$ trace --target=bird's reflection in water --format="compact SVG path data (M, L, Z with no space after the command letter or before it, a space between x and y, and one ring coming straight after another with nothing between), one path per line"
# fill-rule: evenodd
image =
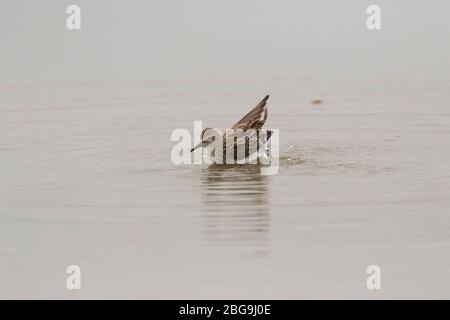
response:
M237 246L246 250L251 254L265 255L267 251L268 234L269 230L268 185L268 177L260 174L260 166L256 165L211 165L202 171L202 194L204 227L203 232L208 244L231 246Z

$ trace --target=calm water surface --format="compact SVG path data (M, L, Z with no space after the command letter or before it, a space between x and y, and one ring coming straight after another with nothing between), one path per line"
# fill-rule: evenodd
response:
M380 79L376 81L339 81L331 83L319 94L304 89L308 79L291 79L280 81L261 81L249 88L245 80L225 83L217 81L166 83L140 81L1 85L0 109L0 298L410 298L429 297L450 298L450 216L450 82L430 79ZM170 159L172 131L177 128L193 129L193 120L201 120L210 127L230 127L267 93L271 94L267 127L280 129L281 156L279 173L273 176L262 176L258 166L174 166ZM74 292L65 289L66 267L73 263L82 268L82 291ZM373 263L382 267L382 291L373 292L366 289L366 267ZM325 101L319 105L310 104L316 97Z

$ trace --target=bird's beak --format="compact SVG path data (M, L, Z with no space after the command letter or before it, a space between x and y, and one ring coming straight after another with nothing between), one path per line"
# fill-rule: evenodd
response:
M197 149L201 147L205 147L209 145L210 142L201 142L195 146L191 149L191 153L192 152Z

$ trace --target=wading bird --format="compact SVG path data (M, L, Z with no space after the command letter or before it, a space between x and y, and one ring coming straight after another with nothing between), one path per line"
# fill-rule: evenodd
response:
M261 163L268 160L268 152L267 143L272 135L273 131L261 129L266 121L268 114L268 109L267 102L270 95L266 95L260 102L239 121L230 128L223 131L213 128L205 128L201 134L201 142L191 149L191 153L199 147L206 148L214 163L223 164L248 163Z

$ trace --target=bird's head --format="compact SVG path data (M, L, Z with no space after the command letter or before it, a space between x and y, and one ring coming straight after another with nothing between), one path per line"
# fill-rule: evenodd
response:
M197 149L201 147L205 148L206 147L215 141L216 137L221 134L217 132L217 129L211 128L206 128L202 131L201 136L201 142L192 148L191 151L192 152Z

